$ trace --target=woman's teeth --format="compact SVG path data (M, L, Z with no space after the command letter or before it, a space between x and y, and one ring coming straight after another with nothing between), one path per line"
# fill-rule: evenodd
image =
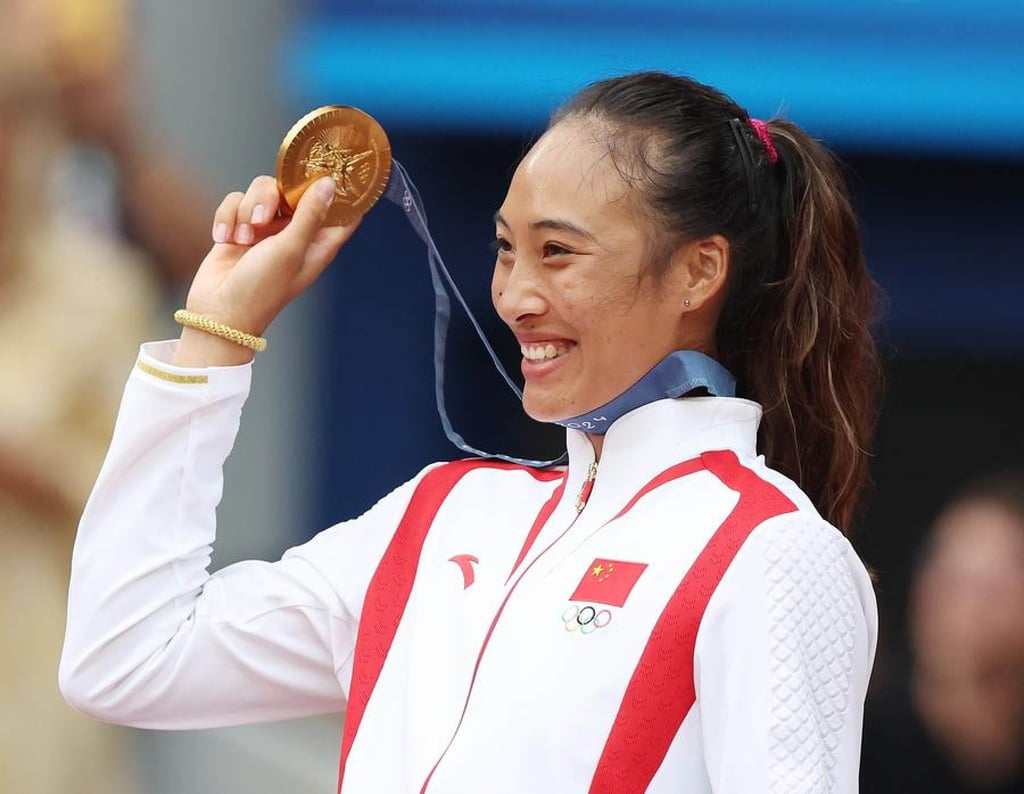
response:
M565 348L556 346L550 343L545 345L525 345L521 346L521 350L523 357L530 361L540 361L553 359L565 353Z

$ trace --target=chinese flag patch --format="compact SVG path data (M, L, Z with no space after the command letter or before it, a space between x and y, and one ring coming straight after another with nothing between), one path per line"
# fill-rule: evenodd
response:
M648 564L598 558L593 561L570 598L573 601L594 602L619 607L623 606L630 592Z

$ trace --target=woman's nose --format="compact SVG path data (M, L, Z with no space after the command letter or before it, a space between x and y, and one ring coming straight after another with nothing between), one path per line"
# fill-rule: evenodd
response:
M492 298L497 312L506 324L510 325L532 317L543 315L547 309L548 304L540 282L527 266L517 263L511 267L495 273Z

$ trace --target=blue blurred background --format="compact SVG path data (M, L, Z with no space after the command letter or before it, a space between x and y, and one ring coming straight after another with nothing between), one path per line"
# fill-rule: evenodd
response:
M1008 0L866 0L853 4L790 0L767 3L756 0L634 0L436 0L420 2L392 0L358 5L319 0L285 41L284 75L294 97L313 105L334 99L342 88L350 104L371 104L385 124L450 131L456 129L501 135L543 125L551 109L581 85L609 74L653 68L692 74L738 98L754 114L770 115L782 109L838 146L907 152L934 151L1019 156L1024 143L1024 110L1017 87L1024 60L1024 5Z

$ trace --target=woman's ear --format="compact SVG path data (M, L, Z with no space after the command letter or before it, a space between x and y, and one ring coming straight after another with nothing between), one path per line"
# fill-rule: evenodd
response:
M674 271L678 276L678 286L681 302L687 311L695 311L706 305L717 309L725 294L724 287L728 280L729 258L730 250L728 240L724 236L716 234L681 246L675 255L678 259Z

